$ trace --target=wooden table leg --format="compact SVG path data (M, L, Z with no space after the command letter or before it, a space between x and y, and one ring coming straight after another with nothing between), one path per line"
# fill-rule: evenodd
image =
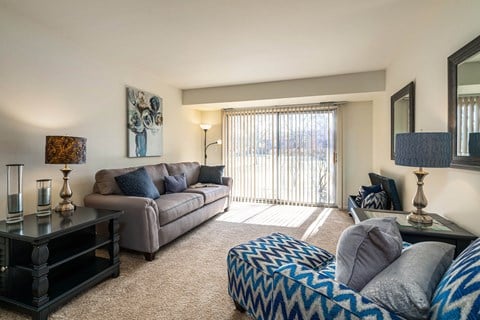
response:
M119 223L117 218L109 220L109 230L110 238L112 241L109 246L108 248L109 252L110 261L112 265L116 265L117 267L115 271L112 276L113 277L115 278L119 276L119 237L120 237L118 233L119 227Z
M48 276L49 268L48 270L47 261L49 256L48 241L43 243L34 243L32 252L31 256L31 260L33 265L32 278L32 285L33 305L38 307L44 304L49 301L48 292L49 285Z

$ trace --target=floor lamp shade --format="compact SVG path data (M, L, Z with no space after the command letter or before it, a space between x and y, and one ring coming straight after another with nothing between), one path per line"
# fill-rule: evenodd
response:
M418 133L405 133L396 135L396 143L395 164L404 166L419 167L414 173L417 178L417 191L412 203L416 209L409 214L408 219L411 223L429 225L433 223L433 219L422 211L427 206L428 202L423 191L423 179L429 173L422 169L428 167L436 168L449 167L452 155L451 150L451 137L450 133L436 132L420 132Z
M61 170L63 174L63 185L60 194L62 201L56 206L55 211L64 212L72 212L75 208L71 200L73 193L70 187L68 174L72 171L69 167L68 169L68 164L82 164L86 162L86 138L66 136L46 136L45 157L45 164L64 164L64 166Z

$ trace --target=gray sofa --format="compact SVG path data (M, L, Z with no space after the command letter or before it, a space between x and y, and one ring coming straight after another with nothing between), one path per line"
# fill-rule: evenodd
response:
M84 206L103 209L123 210L124 214L119 217L120 247L144 253L146 260L151 261L160 247L166 244L212 217L220 212L228 210L230 189L232 184L232 179L228 177L222 177L222 185L208 184L197 186L201 165L197 162L184 162L180 163L148 165L144 167L161 195L155 200L148 198L127 196L123 194L116 182L115 177L135 170L141 167L136 167L116 169L104 169L97 172L95 176L95 182L92 193L84 197ZM164 183L164 177L168 175L172 176L185 172L188 189L179 193L166 193Z

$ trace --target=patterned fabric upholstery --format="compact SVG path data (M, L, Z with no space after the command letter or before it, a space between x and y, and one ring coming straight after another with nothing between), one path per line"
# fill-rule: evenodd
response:
M230 249L227 259L229 282L228 290L231 297L249 313L257 319L270 319L272 291L273 273L280 267L292 263L305 266L309 268L318 268L326 264L334 259L333 255L322 249L280 233L275 233L268 236L257 239Z
M388 197L385 191L383 191L376 193L372 193L365 197L362 202L361 205L362 208L381 209L387 209Z
M278 320L285 319L365 319L387 320L388 319L402 319L402 317L396 315L382 308L361 295L357 292L331 278L330 274L326 274L321 271L318 272L310 268L295 264L290 264L282 267L275 272L273 284L274 289L273 294L273 300L271 317L268 319L274 319Z
M274 320L367 319L384 320L403 319L402 317L378 305L347 286L334 280L335 272L335 257L324 250L279 233L275 233L269 236L257 239L230 249L227 260L229 281L228 290L232 298L252 316L259 320ZM463 319L467 320L480 319L480 239L477 239L454 261L444 275L434 294L428 319L444 320L449 319ZM403 242L404 249L411 245Z
M430 318L439 320L454 319L463 319L467 320L480 319L480 239L477 239L466 249L461 253L446 272L438 285L433 297L430 312Z

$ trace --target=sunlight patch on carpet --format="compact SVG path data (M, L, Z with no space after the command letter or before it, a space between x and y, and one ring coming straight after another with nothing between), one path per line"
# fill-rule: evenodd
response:
M305 241L309 238L315 235L316 235L327 219L334 211L334 209L330 208L324 208L320 213L316 219L310 225L305 232L301 238L301 240Z
M263 225L298 228L319 208L313 207L263 204L233 202L230 207L230 210L216 218L217 221Z

